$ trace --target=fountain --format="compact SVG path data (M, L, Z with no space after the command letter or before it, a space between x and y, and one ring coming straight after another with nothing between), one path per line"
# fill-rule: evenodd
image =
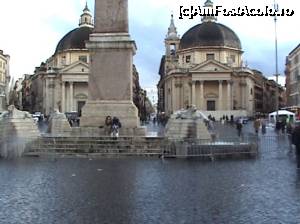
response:
M206 125L205 125L204 121L209 119L205 116L205 115L198 110L197 110L195 106L193 106L185 110L183 109L174 113L170 118L167 124L166 129L165 135L168 139L175 140L193 139L210 141L211 140L211 136L207 129Z
M188 157L190 145L201 142L211 142L211 136L204 122L208 120L206 116L197 110L195 106L191 106L191 107L185 110L183 109L174 113L170 118L167 124L165 133L165 137L170 141L171 145L171 151L175 151L176 157L179 158L184 158Z
M27 144L37 139L40 135L38 128L30 114L27 112L21 111L16 109L14 105L8 106L8 111L4 112L1 116L0 121L0 157L5 158L14 158L22 156L25 151Z

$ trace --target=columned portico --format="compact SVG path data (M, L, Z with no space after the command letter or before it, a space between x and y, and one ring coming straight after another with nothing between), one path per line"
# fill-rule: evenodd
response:
M69 91L70 100L69 98L70 102L69 100L70 104L70 111L74 111L74 101L73 103L74 99L74 95L73 82L69 82L70 88L69 89L70 93Z
M61 112L64 113L65 111L65 83L66 82L62 81L62 91L61 89L62 93L61 100L62 98L61 103Z
M231 89L232 81L227 81L227 110L232 110L232 104L231 100L232 102L232 98Z
M222 110L223 108L223 90L222 86L223 82L221 79L219 82L219 106L218 110Z
M200 81L200 110L204 110L204 81Z
M192 81L192 105L196 105L196 81Z

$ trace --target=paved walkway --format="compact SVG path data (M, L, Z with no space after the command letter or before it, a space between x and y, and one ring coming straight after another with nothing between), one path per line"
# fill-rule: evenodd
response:
M149 122L149 123L145 125L146 129L146 136L153 137L162 137L164 136L164 132L165 128L164 126L156 123L157 124L153 124L152 122Z

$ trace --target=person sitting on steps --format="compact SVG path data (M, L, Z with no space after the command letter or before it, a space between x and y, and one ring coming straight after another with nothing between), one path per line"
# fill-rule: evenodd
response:
M111 124L111 137L118 137L119 135L119 128L123 127L122 126L121 123L117 117L113 117Z
M111 116L107 116L105 120L104 133L105 135L109 135L111 132L112 120Z

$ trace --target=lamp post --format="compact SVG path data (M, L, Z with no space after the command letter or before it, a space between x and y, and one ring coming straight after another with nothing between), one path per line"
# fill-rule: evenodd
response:
M279 96L278 79L278 75L279 77L278 70L278 49L277 44L278 46L277 33L277 16L276 14L278 10L278 4L276 4L276 0L274 0L274 6L275 14L274 18L275 34L275 70L276 84L275 99L276 117L276 122L278 119L279 101Z

